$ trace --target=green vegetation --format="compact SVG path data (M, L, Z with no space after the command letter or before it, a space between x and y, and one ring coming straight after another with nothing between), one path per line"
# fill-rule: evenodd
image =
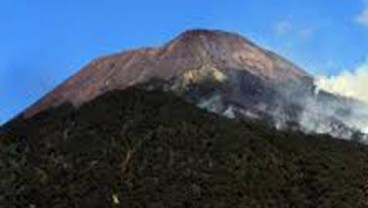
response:
M259 123L243 122L221 118L198 109L171 94L153 91L149 92L136 89L109 92L76 110L67 105L52 109L28 120L16 120L2 129L0 136L1 145L0 166L0 207L8 208L17 207L51 208L94 207L239 207L368 207L368 148L357 143L334 139L327 136L309 136L295 132L278 132Z

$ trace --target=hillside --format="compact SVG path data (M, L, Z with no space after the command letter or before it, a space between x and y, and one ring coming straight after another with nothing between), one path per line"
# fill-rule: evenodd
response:
M368 147L357 143L334 139L328 136L308 136L301 133L280 132L260 123L226 119L199 109L171 93L155 91L144 91L137 88L130 88L123 91L110 91L76 109L67 104L51 109L26 120L20 118L4 126L0 131L1 150L0 165L0 207L140 207L348 207L368 207Z

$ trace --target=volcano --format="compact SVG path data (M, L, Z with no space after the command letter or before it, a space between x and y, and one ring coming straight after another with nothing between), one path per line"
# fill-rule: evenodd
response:
M336 139L325 133L338 137L364 140L364 136L356 131L355 125L367 120L367 116L358 109L363 109L364 104L319 90L314 84L314 78L292 63L236 34L222 31L202 30L190 30L159 48L149 48L129 51L95 60L14 119L0 128L0 207L218 207L367 207L368 191L368 146L361 143Z
M146 89L158 89L166 91L171 91L202 108L218 114L232 118L261 120L280 129L291 128L310 133L327 133L337 137L346 138L351 138L356 128L355 124L350 121L359 114L351 110L351 103L357 104L347 99L318 90L314 84L314 78L299 67L280 56L268 50L264 49L247 39L235 33L215 30L188 30L159 48L143 48L124 52L94 60L75 75L67 80L25 111L21 116L27 118L52 107L58 106L64 103L71 103L77 107L109 91L119 89L125 89L132 86L140 86ZM363 119L367 118L364 114Z

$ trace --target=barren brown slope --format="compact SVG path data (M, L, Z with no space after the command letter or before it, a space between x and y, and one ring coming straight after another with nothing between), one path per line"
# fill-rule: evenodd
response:
M201 67L209 63L221 72L225 72L229 70L243 70L260 78L269 82L287 82L291 80L312 82L312 78L306 73L294 65L275 54L259 47L237 34L222 31L208 30L191 30L183 33L173 40L159 48L147 48L129 51L106 57L100 58L90 63L78 73L70 78L24 112L24 117L29 117L39 112L52 107L57 106L65 102L70 102L77 106L92 99L101 94L109 90L116 89L123 89L127 87L153 79L171 80L173 78L182 76L186 71L194 69L201 69Z

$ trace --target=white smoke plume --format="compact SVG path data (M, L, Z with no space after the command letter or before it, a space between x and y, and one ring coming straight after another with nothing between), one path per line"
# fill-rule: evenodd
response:
M356 70L352 71L345 71L338 75L328 77L324 76L320 76L317 80L316 84L318 88L329 92L349 97L357 99L368 103L368 61L367 63L360 65Z
M355 116L348 117L341 117L340 119L345 122L365 133L368 133L368 75L368 61L367 63L362 64L354 70L350 71L344 71L338 75L329 77L325 76L320 76L316 81L317 89L321 90L351 98L362 101L362 105L357 105L345 106L352 111Z

